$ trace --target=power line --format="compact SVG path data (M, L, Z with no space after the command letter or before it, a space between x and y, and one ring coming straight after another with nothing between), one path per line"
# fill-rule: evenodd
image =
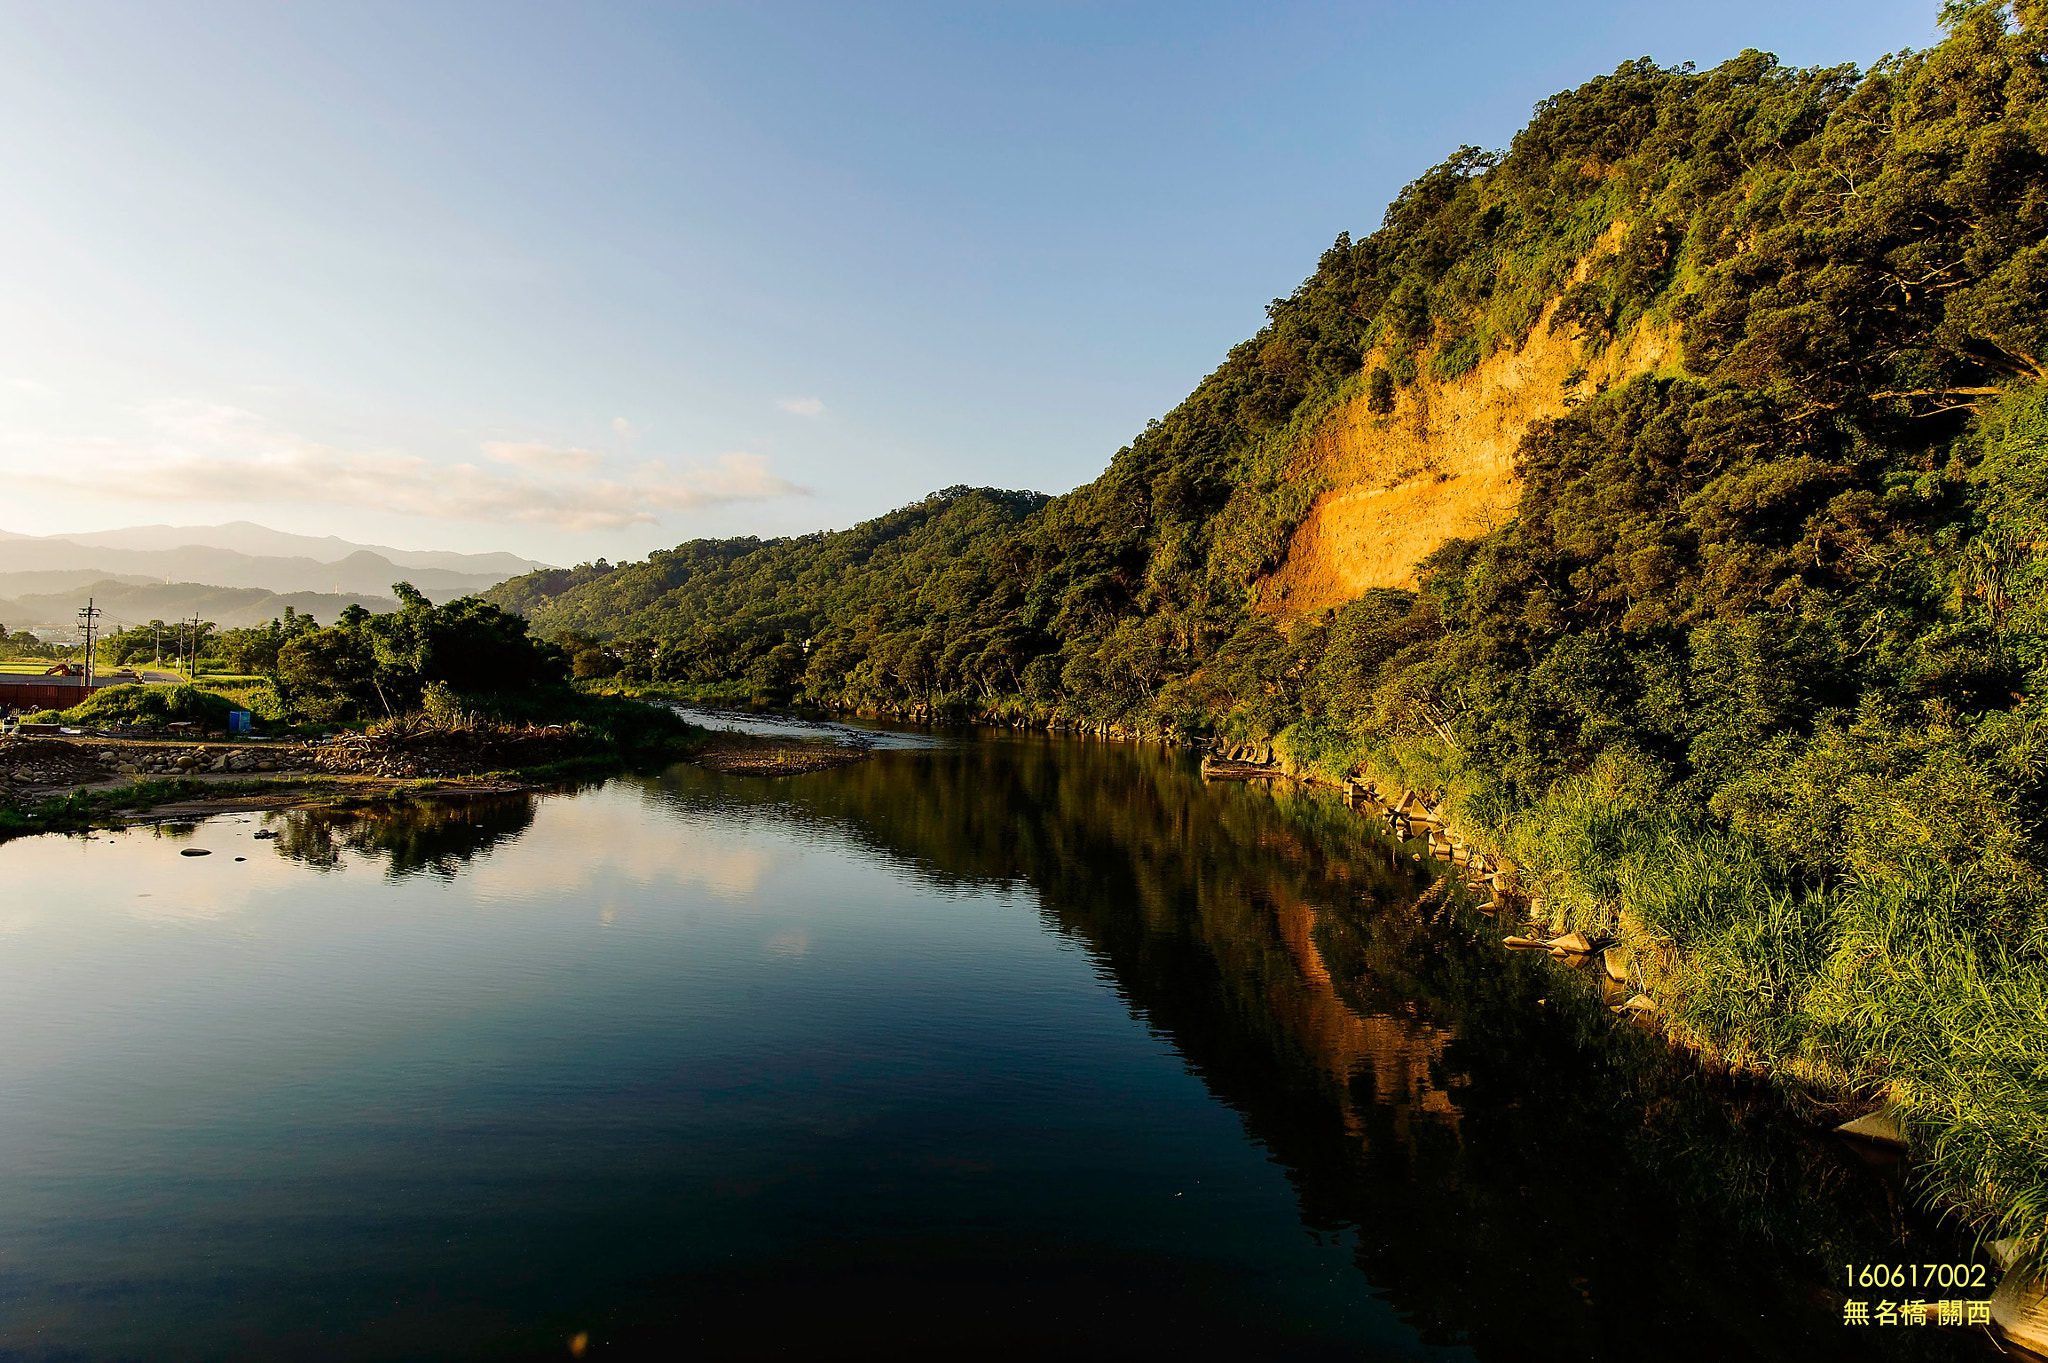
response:
M87 606L78 611L84 634L84 663L83 672L86 695L90 697L94 674L94 647L97 618L104 612L94 604L94 598L89 597Z

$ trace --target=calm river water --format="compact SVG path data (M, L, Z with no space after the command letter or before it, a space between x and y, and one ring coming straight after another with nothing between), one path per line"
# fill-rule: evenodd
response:
M1326 796L1202 783L1186 753L994 734L886 748L865 764L777 781L680 768L579 790L349 818L299 813L0 845L0 1354L24 1358L564 1357L579 1334L593 1356L931 1352L1533 1359L1974 1357L1958 1334L1841 1326L1841 1264L1953 1258L1957 1249L1903 1213L1885 1171L1666 1061L1548 962L1504 957L1488 924L1415 904L1428 876Z

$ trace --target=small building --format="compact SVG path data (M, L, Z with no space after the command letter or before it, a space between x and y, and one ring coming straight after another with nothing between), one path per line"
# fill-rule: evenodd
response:
M32 711L68 709L83 702L91 692L109 685L135 683L133 675L122 677L113 675L95 676L90 691L75 665L62 665L45 675L0 673L0 710ZM74 669L71 675L64 675L64 666Z

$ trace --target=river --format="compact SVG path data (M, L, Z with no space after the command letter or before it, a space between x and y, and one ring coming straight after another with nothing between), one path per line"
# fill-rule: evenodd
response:
M296 812L0 844L0 1352L11 1358L411 1358L615 1356L800 1352L1530 1359L1978 1357L1962 1332L1842 1325L1842 1264L1954 1259L1963 1251L1905 1208L1896 1176L1753 1095L1695 1075L1549 962L1501 953L1496 930L1468 912L1416 907L1429 875L1324 793L1204 783L1185 752L999 733L891 738L862 764L775 781L680 767L566 791L349 815Z

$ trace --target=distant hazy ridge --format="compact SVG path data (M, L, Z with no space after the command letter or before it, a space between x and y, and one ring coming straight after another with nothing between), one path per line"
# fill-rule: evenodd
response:
M293 535L244 521L209 527L144 526L67 536L26 536L0 530L0 620L12 626L69 623L87 591L113 620L134 622L196 614L223 626L259 623L281 613L286 605L326 620L356 601L373 610L392 610L391 585L406 579L436 602L484 591L506 578L544 566L509 553L468 554L444 551L416 551L352 543L338 538Z

